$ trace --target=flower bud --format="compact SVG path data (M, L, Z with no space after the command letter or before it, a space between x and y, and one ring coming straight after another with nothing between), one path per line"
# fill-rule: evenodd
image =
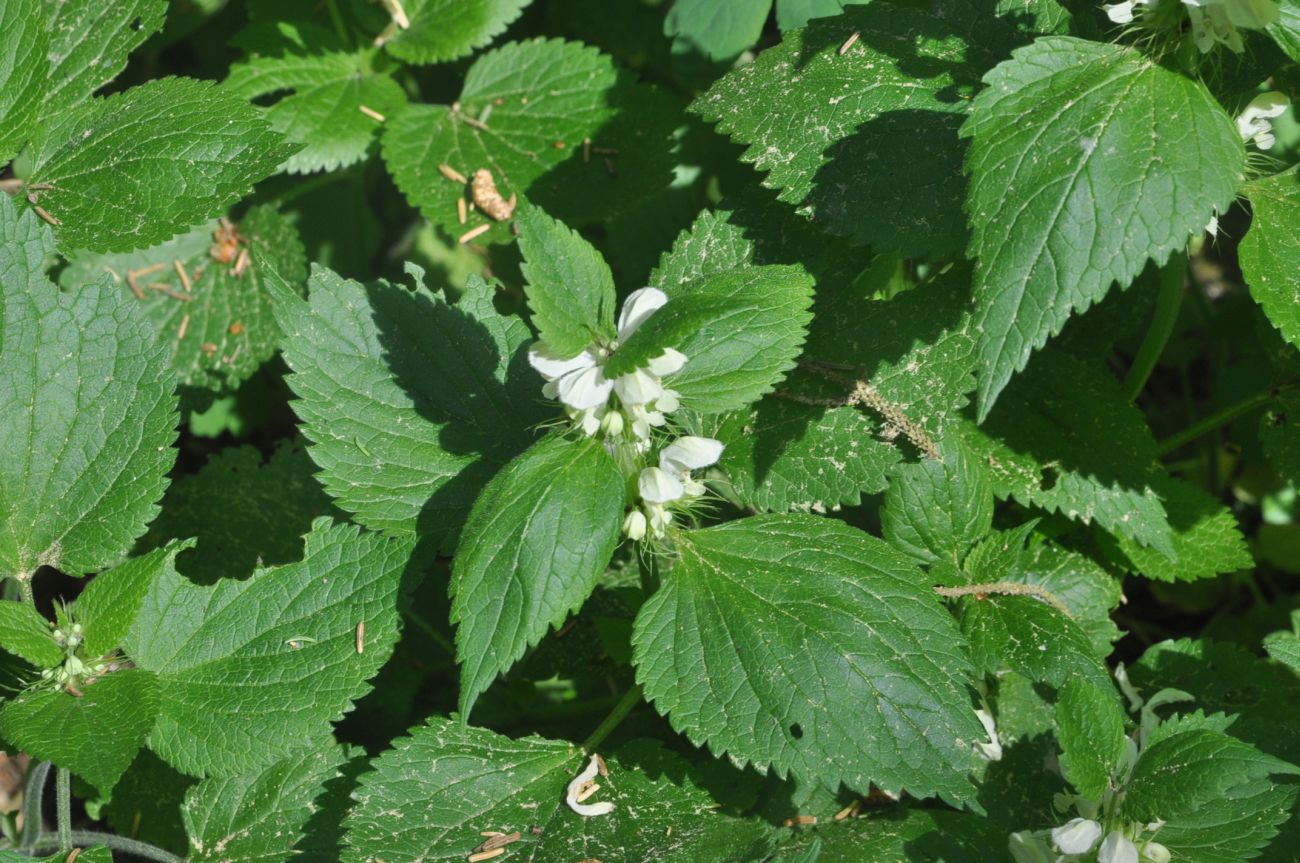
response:
M624 419L622 413L616 410L609 410L602 419L600 425L601 430L608 436L615 437L621 435L624 428Z
M1145 844L1142 849L1141 854L1141 860L1145 863L1169 863L1171 856L1171 852L1162 844L1152 841Z
M647 528L647 521L645 515L639 510L632 510L625 518L623 525L623 531L630 540L639 541L645 537Z

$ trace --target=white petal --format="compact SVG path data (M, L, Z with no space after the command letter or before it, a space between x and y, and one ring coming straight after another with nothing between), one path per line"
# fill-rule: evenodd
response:
M569 783L566 790L566 804L576 813L585 816L596 816L608 814L615 808L613 803L605 801L592 804L580 803L576 800L577 795L584 786L595 777L599 769L597 756L593 754L588 766Z
M618 319L618 339L623 342L654 313L668 301L668 296L658 289L648 287L632 292L625 300Z
M663 504L680 499L684 493L683 486L679 480L656 467L642 469L638 481L638 487L641 498L647 502L652 503Z
M681 370L686 365L688 357L675 349L669 348L661 355L648 361L647 367L653 374L664 377Z
M983 709L977 709L975 712L990 739L989 743L979 742L974 743L977 753L984 759L990 761L998 761L1002 758L1003 750L998 736L994 719L988 711Z
M1117 4L1103 5L1103 9L1105 10L1108 17L1113 23L1120 24L1126 24L1131 23L1134 19L1134 2L1130 1Z
M1095 847L1102 834L1102 827L1097 821L1080 818L1074 818L1064 825L1054 828L1051 832L1052 840L1057 849L1066 854L1085 854ZM1113 832L1112 836L1121 835ZM1135 858L1133 863L1138 863Z
M642 369L637 369L631 373L621 376L614 381L614 389L623 403L627 405L643 405L651 403L661 396L664 391L658 377Z
M594 366L569 373L558 380L557 385L559 399L565 404L579 410L583 410L604 405L613 389L613 384L604 377L602 367Z
M528 357L530 365L547 379L555 379L576 370L597 365L597 358L589 351L585 350L573 357L565 359L552 354L542 342L536 342L529 348Z
M600 408L576 411L574 418L575 422L588 437L594 436L601 426Z
M683 481L684 497L698 497L704 494L707 490L703 483L687 477Z
M674 390L669 389L665 389L663 393L656 401L655 405L656 409L664 413L671 413L677 410L680 405L679 398L680 394Z
M1169 863L1172 855L1167 847L1157 842L1152 841L1145 843L1141 851L1141 860L1145 863Z
M1228 0L1224 4L1228 18L1234 26L1250 29L1262 29L1278 20L1280 13L1279 4L1273 0Z
M645 515L639 510L633 510L626 517L623 523L623 531L630 540L637 541L643 539L646 534L647 528L647 521Z
M662 536L664 531L673 519L673 514L660 505L656 504L648 504L647 509L651 528L657 537Z
M725 447L720 441L709 438L693 436L684 436L675 440L661 451L659 461L664 470L674 474L683 473L713 465L718 461Z
M1119 831L1112 831L1107 835L1098 852L1098 863L1140 863L1138 851L1134 843Z

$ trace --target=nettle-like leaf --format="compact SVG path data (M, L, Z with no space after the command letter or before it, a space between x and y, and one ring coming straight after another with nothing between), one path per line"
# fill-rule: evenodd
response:
M0 231L20 241L0 252L4 308L0 323L0 514L0 573L26 577L43 564L76 576L99 569L122 556L155 513L175 456L176 403L165 354L135 310L106 276L74 293L61 293L41 275L36 250L49 247L48 231L31 212L18 217L9 199L0 197Z
M675 0L665 18L664 33L673 39L677 48L684 51L695 51L714 61L729 61L757 42L772 7L772 0Z
M908 256L954 256L965 245L967 233L961 203L966 193L961 168L965 148L957 133L982 73L1032 37L1038 26L1021 13L998 17L989 2L938 0L915 7L879 2L848 8L843 15L810 23L807 29L788 33L780 45L763 52L756 61L726 75L691 107L737 142L749 145L742 158L766 172L765 185L781 190L781 200L792 203L835 234ZM856 33L857 38L847 50L840 50Z
M198 583L213 583L223 577L244 578L259 565L290 564L302 558L303 539L316 516L337 514L313 475L315 468L304 448L292 442L282 442L266 462L256 448L249 446L227 448L212 457L197 473L178 478L164 497L161 512L142 541L143 546L161 546L174 539L197 536L198 544L178 556L177 570Z
M181 812L190 844L189 863L278 863L289 860L305 826L315 809L314 802L324 791L324 784L336 775L343 760L342 747L329 745L316 750L298 754L237 776L209 778L188 789Z
M669 295L669 302L645 322L608 360L606 374L625 374L672 346L689 358L685 367L668 380L686 409L712 413L741 408L771 391L792 367L804 341L812 303L813 279L797 266L767 265L711 276L677 287Z
M574 231L534 206L525 206L518 217L520 251L524 259L521 269L526 281L525 289L533 322L546 346L561 358L574 356L594 342L609 340L614 334L615 284L609 266L593 246Z
M518 841L505 847L512 858L538 863L566 863L586 859L684 863L706 860L721 863L745 863L766 857L771 830L754 820L744 821L721 814L680 757L649 743L633 743L606 761L610 775L601 778L598 799L615 804L611 814L583 818L562 805L567 783L587 762L574 745L532 736L516 740L435 716L375 761L355 794L357 805L346 821L345 863L441 861L464 860L484 839L484 831L521 834Z
M881 521L884 538L893 546L924 565L940 561L957 567L972 546L990 532L992 526L994 499L992 484L984 468L970 456L959 443L946 444L942 459L929 458L895 468L881 512Z
M34 758L51 761L85 779L104 793L108 792L135 757L155 723L159 707L159 686L157 678L150 672L138 669L127 669L112 672L84 685L80 695L61 690L29 690L5 702L0 709L0 735Z
M5 60L0 66L0 164L6 163L16 155L34 127L42 98L48 64L47 56L49 35L45 25L43 0L0 0L0 56Z
M471 511L453 566L451 619L457 626L457 656L461 669L460 712L467 716L479 695L543 636L549 626L558 626L590 595L619 542L626 488L623 473L598 440L552 436L540 441L513 461L486 485Z
M1300 610L1295 610L1291 614L1292 631L1274 633L1265 638L1264 645L1271 658L1300 672Z
M1075 679L1067 682L1060 690L1055 710L1056 736L1061 748L1060 762L1063 773L1080 795L1091 800L1099 799L1109 786L1110 780L1125 753L1126 743L1124 716L1113 690L1102 689L1083 679Z
M155 580L174 571L176 554L194 545L190 539L130 559L108 571L95 575L73 604L75 620L83 626L83 653L90 657L102 656L123 645L133 625L146 596Z
M960 636L915 565L881 541L844 524L814 516L776 515L745 519L677 536L678 559L663 585L640 610L633 633L634 659L645 692L680 732L741 764L749 763L831 786L841 783L860 791L872 784L921 796L937 794L954 801L969 797L970 745L983 734L963 686L971 671Z
M1254 221L1239 246L1240 265L1252 295L1284 338L1300 348L1300 241L1295 227L1300 214L1300 169L1294 169L1249 183L1243 190L1251 203Z
M373 55L331 51L319 53L285 53L279 56L255 57L234 65L221 88L242 99L252 101L279 94L280 98L264 110L269 125L289 142L303 146L285 162L283 169L295 174L342 168L364 159L383 121L406 106L406 94L398 83L374 65ZM377 119L364 108L385 118Z
M270 129L254 108L210 83L180 77L152 81L114 95L81 103L52 118L35 146L29 183L51 184L54 188L39 193L40 205L62 222L55 232L61 247L97 251L122 251L148 247L223 211L256 182L270 174L296 150Z
M250 252L255 249L262 265L249 265L237 276L238 257L226 263L213 259L213 251L221 246L213 237L221 224L211 222L146 250L117 254L71 253L69 264L60 275L61 286L68 290L110 272L123 295L138 302L143 315L170 352L171 364L183 384L217 390L232 388L252 375L274 353L279 336L266 287L265 265L273 268L297 291L306 279L306 254L295 227L283 216L268 207L254 207L236 227ZM137 287L144 298L135 298Z
M96 3L91 0L60 0L43 4L49 38L49 71L41 113L43 118L51 118L68 108L82 104L97 90L114 79L125 67L128 55L161 28L167 11L167 0L128 0L107 4Z
M993 674L1006 667L1032 680L1060 687L1073 678L1083 678L1102 688L1109 686L1108 675L1087 635L1073 618L1041 598L1029 595L990 595L963 599L958 613L963 633L970 642L972 656L982 672Z
M532 0L407 0L404 6L411 26L398 30L385 45L389 53L409 63L419 64L444 62L461 58L488 44L516 20Z
M943 861L947 863L983 863L1003 859L994 855L1006 847L1006 835L987 819L967 813L938 809L891 807L887 811L871 816L848 819L799 831L790 843L793 847L772 863L862 863L866 861ZM815 847L816 854L808 854Z
M1110 655L1112 644L1122 635L1110 615L1121 602L1121 585L1119 580L1094 560L1050 542L1032 542L1009 561L1010 565L998 575L999 580L1023 583L1046 589L1067 607L1074 621L1089 638L1092 654L1100 658Z
M533 337L523 321L496 313L491 287L475 279L454 307L422 285L410 288L383 282L362 285L318 268L311 278L307 303L283 286L273 286L275 313L285 335L282 352L293 373L288 382L298 398L294 405L326 491L363 526L397 536L418 535L438 548L450 550L482 485L531 441L530 425L544 418L540 396L541 378L527 366L526 345Z
M0 647L39 668L53 668L64 659L64 650L53 640L50 622L31 605L13 601L2 601L0 605Z
M1270 841L1288 815L1296 796L1296 787L1276 784L1270 775L1300 775L1300 769L1223 733L1208 729L1193 729L1163 739L1144 750L1126 786L1123 811L1130 819L1146 821L1159 820L1167 822L1157 837L1176 855L1209 863L1223 863L1249 859Z
M1175 554L1170 524L1156 488L1160 477L1155 442L1139 410L1124 398L1115 380L1106 372L1070 355L1052 350L1041 352L1025 373L1018 376L1000 399L1000 408L981 426L967 419L955 430L975 458L986 464L998 496L1041 507L1087 524L1094 521L1113 533L1136 541L1171 559Z
M1114 282L1127 287L1152 258L1161 264L1233 201L1244 166L1245 150L1234 124L1203 84L1160 66L1135 48L1065 37L1047 37L1017 51L989 73L961 133L972 140L967 166L971 179L968 208L974 233L969 252L978 261L974 283L980 329L979 419L983 420L1010 379L1070 316L1102 298Z
M1259 433L1260 442L1266 456L1280 476L1300 476L1300 393L1293 390L1283 394L1260 418Z
M1172 530L1171 539L1176 560L1171 560L1153 549L1143 547L1133 540L1122 536L1116 536L1115 541L1122 553L1131 563L1134 570L1145 577L1167 582L1195 580L1253 567L1253 559L1236 519L1231 510L1199 487L1188 482L1162 477L1155 482L1155 488L1160 495Z
M1269 33L1293 61L1300 62L1300 3L1295 0L1280 0L1279 4L1280 14L1277 20L1267 28Z
M392 540L319 519L308 536L302 562L261 569L245 580L226 579L208 587L194 584L169 567L154 578L124 648L137 666L158 675L160 694L159 722L151 735L149 747L179 769L192 774L230 776L256 769L292 752L318 743L355 700L371 689L367 682L389 657L397 640L399 592L409 577L411 541Z

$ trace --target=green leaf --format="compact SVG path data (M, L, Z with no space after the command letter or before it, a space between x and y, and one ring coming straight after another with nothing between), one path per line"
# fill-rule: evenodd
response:
M46 857L31 857L28 852L6 851L0 851L0 863L64 863L68 855L62 852ZM113 863L111 851L105 846L93 846L83 849L77 858L84 863Z
M600 253L578 234L536 207L525 205L518 215L519 247L524 259L521 269L527 282L525 289L533 322L547 347L560 357L574 357L594 342L610 340L614 334L615 285L611 271Z
M1071 679L1060 689L1055 710L1056 736L1061 748L1060 762L1063 773L1079 794L1088 799L1099 799L1110 786L1110 781L1125 753L1126 743L1123 714L1113 690L1104 690L1083 679Z
M963 632L971 642L973 655L986 672L995 673L1003 665L1033 680L1059 687L1073 677L1080 676L1099 686L1107 686L1108 677L1087 636L1075 621L1037 597L990 595L982 600L966 600L960 614Z
M266 105L265 98L276 94L280 97L266 108L264 116L272 129L282 134L286 141L303 146L283 166L292 174L336 170L364 159L382 123L361 110L362 106L386 118L399 112L406 104L406 95L400 85L386 74L372 68L370 59L364 55L332 51L320 53L285 53L278 56L255 57L232 66L222 88L238 98Z
M336 775L343 760L342 749L334 744L318 750L295 755L240 775L205 779L186 792L182 813L191 848L186 859L191 863L272 863L290 860L308 820L315 809L314 800L324 792L324 784Z
M781 859L778 863L865 863L869 861L888 861L892 863L993 863L1007 858L996 854L1005 850L1007 837L986 819L963 812L905 807L891 807L882 812L799 831L796 842L820 844L820 853L813 858L796 856Z
M114 786L111 798L101 811L108 824L118 833L152 844L179 855L188 851L189 843L183 826L180 808L186 792L196 781L177 772L146 748L141 750L134 761Z
M130 559L107 571L96 575L77 598L73 607L75 620L82 624L84 632L83 653L89 657L100 657L123 645L147 593L155 580L174 572L176 554L193 545L193 541L185 541Z
M154 724L159 708L158 681L152 673L138 669L117 670L81 685L81 697L61 690L30 690L4 703L0 710L0 735L33 758L51 761L85 779L104 793L110 790L135 757Z
M1223 863L1250 859L1276 834L1278 826L1287 818L1297 790L1276 783L1268 777L1273 774L1298 775L1300 769L1223 733L1205 728L1176 734L1151 745L1142 753L1127 785L1123 809L1125 817L1140 821L1166 820L1158 839L1176 855L1208 863Z
M641 609L634 627L634 660L645 692L680 732L741 764L751 763L834 787L841 782L863 793L870 783L922 797L937 794L954 801L969 797L970 744L983 734L964 687L971 670L959 635L915 565L880 541L837 521L812 516L776 515L749 518L677 536L679 558L662 586Z
M1125 288L1152 259L1162 264L1232 203L1244 164L1244 145L1232 121L1203 84L1162 67L1135 48L1065 37L1045 37L1018 51L990 72L960 134L972 140L966 169L972 178L968 204L974 234L969 251L978 261L975 277L980 359L978 411L982 422L1011 377L1071 316L1101 299L1115 281Z
M616 376L633 370L671 346L689 358L685 367L669 379L670 386L680 394L683 407L708 414L741 408L771 391L793 366L806 336L806 327L811 318L813 279L796 266L767 265L715 275L670 290L668 303L653 315L613 354L606 365L606 374Z
M416 535L449 552L482 485L531 441L529 426L545 418L540 397L541 380L527 364L525 345L533 338L523 321L496 313L491 288L477 279L455 307L418 284L414 290L382 282L362 286L319 268L310 280L311 292L306 303L286 289L273 290L275 313L284 333L283 354L294 374L287 380L299 400L293 403L326 491L363 526L393 535Z
M231 389L254 374L274 353L279 336L266 286L266 266L272 267L299 292L306 279L306 253L291 221L270 208L254 206L236 227L250 252L257 251L260 264L248 264L242 275L235 275L236 261L221 263L212 259L218 221L213 221L143 251L103 254L75 251L58 279L69 290L110 273L123 296L135 300L129 280L133 273L146 273L134 278L144 297L137 304L161 343L167 344L172 366L183 384L219 391ZM179 277L176 263L188 273L189 289ZM189 301L177 298L176 294L192 297Z
M941 561L957 567L971 547L991 531L992 526L994 497L991 483L985 469L954 441L944 447L942 460L929 458L895 468L881 511L881 523L884 536L894 547L923 564Z
M0 164L7 163L17 154L32 132L42 98L49 63L47 46L49 37L45 24L45 4L40 0L0 0L0 56L6 59L0 66Z
M374 770L363 775L355 796L358 803L346 822L345 863L378 860L401 863L463 860L483 841L483 831L522 834L519 841L506 846L508 854L537 863L569 863L586 859L639 861L645 863L746 863L767 857L770 829L754 820L741 820L724 815L681 758L646 740L632 743L607 760L608 772L595 799L614 803L614 811L599 817L582 817L561 805L568 782L587 762L574 745L533 736L516 740L435 716L375 761ZM395 824L391 812L402 811L403 817Z
M15 601L0 601L0 647L39 668L54 668L64 660L64 650L53 640L50 622L31 605Z
M321 515L339 515L313 476L315 468L305 450L294 442L282 442L266 463L257 449L250 446L227 448L214 455L197 473L178 478L163 498L162 511L141 543L159 548L175 538L197 537L199 543L177 557L177 570L195 582L212 584L224 577L242 578L252 573L256 566L292 563L302 558L303 536L310 530L313 519Z
M838 235L907 257L956 255L966 243L967 230L961 204L966 192L961 167L965 147L956 134L982 73L1031 38L1036 25L1022 16L995 16L990 3L974 0L933 0L913 5L879 2L847 8L842 16L811 22L806 30L787 32L780 45L762 52L755 61L727 74L693 104L691 109L747 148L741 158L766 173L764 184L781 191L780 197ZM855 33L858 38L847 51L839 51Z
M738 498L758 510L780 512L790 511L823 512L861 503L862 493L878 493L888 487L887 475L902 457L897 448L874 437L878 427L857 408L807 405L769 396L750 408L718 416L708 435L722 441L726 447L717 468L725 474Z
M999 575L999 580L1025 583L1046 589L1065 604L1077 624L1089 638L1092 654L1102 659L1110 654L1113 644L1122 635L1109 615L1121 603L1121 586L1119 580L1096 562L1082 554L1049 542L1034 542L1014 557L1012 565Z
M1252 295L1274 325L1290 343L1300 348L1300 240L1295 229L1300 213L1300 169L1293 169L1249 183L1242 189L1251 202L1253 216L1251 227L1239 245L1240 266Z
M1184 481L1162 477L1154 485L1161 497L1172 530L1171 539L1176 557L1174 561L1125 537L1117 536L1115 540L1135 571L1148 578L1166 582L1189 581L1252 568L1254 563L1233 511L1197 486Z
M674 50L680 52L695 51L714 61L729 61L757 42L772 7L772 0L675 0L665 19L664 33L674 39Z
M491 169L498 191L507 199L512 193L534 200L530 191L534 182L582 149L582 140L593 136L614 116L611 94L618 78L611 61L594 49L574 43L539 39L520 43L510 43L478 57L465 76L463 88L455 106L414 105L387 124L382 142L384 160L401 192L431 221L456 234L491 221L476 212L467 226L458 225L456 200L465 196L466 188L443 177L437 167L444 163L469 178L480 168ZM504 226L495 232L501 241L509 237Z
M405 7L410 24L409 28L399 30L386 44L387 50L395 56L409 63L419 64L444 62L461 58L488 44L516 20L532 0L407 0Z
M45 273L47 260L53 256L55 250L52 232L32 211L18 211L6 194L0 201L0 282L6 292L39 290L49 283Z
M1271 658L1300 672L1300 609L1291 613L1292 632L1279 632L1271 634L1264 639L1264 645Z
M457 625L457 658L461 666L460 712L466 717L480 694L544 635L549 626L558 626L590 595L619 542L626 490L622 472L597 439L574 441L554 435L541 441L511 462L483 489L470 514L453 564L451 621Z
M1300 392L1289 391L1282 394L1260 418L1259 436L1265 455L1280 476L1300 476Z
M49 565L75 576L102 568L124 554L155 513L174 459L175 403L163 348L155 344L149 330L107 277L72 294L61 293L36 272L0 260L4 297L3 315L0 319L0 520L0 573L26 577L40 565ZM7 199L0 199L0 223L10 235L15 211ZM30 239L22 248L33 251Z
M1040 353L1026 372L1018 377L1001 397L1001 407L981 426L967 419L956 431L975 458L988 466L996 495L1064 515L1087 525L1094 521L1113 533L1139 542L1170 558L1175 554L1171 528L1156 487L1160 476L1155 443L1140 411L1124 398L1115 380L1106 372L1066 354L1051 350Z
M44 3L46 22L50 35L48 49L50 66L41 113L42 119L53 118L66 109L82 104L97 90L114 79L125 68L128 55L162 27L168 5L166 0L123 0L111 3L100 3L93 0L62 0L56 3Z
M30 182L49 183L55 188L40 193L40 204L63 224L55 230L61 247L100 251L123 251L148 247L221 212L250 189L252 184L275 171L297 148L284 144L253 108L211 83L182 78L169 78L149 82L114 95L79 104L54 118L42 133L40 144L35 148ZM184 122L184 133L178 133L177 122Z
M312 527L301 563L256 570L247 580L226 579L209 586L195 585L169 567L153 581L125 647L137 666L158 674L161 699L159 721L150 738L150 747L179 770L196 775L234 775L252 770L320 741L357 698L369 691L369 681L389 657L397 639L399 590L408 575L411 542L391 540L321 519Z
M1267 28L1269 33L1292 60L1300 63L1300 2L1296 0L1279 0L1280 14L1277 20Z

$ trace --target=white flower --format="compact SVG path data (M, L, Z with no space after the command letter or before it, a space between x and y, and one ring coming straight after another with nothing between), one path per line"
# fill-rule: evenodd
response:
M685 365L688 358L680 352L672 348L667 348L663 354L648 361L648 368L654 374L660 377L666 377L682 369Z
M593 786L598 788L593 781L599 770L599 763L598 756L593 754L587 767L567 785L565 803L576 813L587 817L604 815L610 813L615 807L613 803L606 801L590 804L583 803L578 800L578 796L589 793Z
M684 489L681 481L658 467L649 467L641 471L638 482L638 489L642 500L648 503L661 505L675 501L683 497Z
M973 745L978 755L988 761L992 762L1002 760L1003 750L998 736L994 719L986 709L978 709L974 712L983 726L990 739L989 743L977 742Z
M1051 833L1053 843L1058 850L1066 854L1085 854L1095 847L1102 834L1102 827L1098 822L1082 818L1074 818L1064 825L1054 828ZM1137 863L1136 858L1132 863Z
M1242 38L1229 16L1223 0L1182 0L1187 9L1194 41L1201 52L1206 53L1213 49L1216 43L1224 44L1236 53L1241 53L1244 49Z
M1137 847L1133 842L1118 830L1110 832L1102 843L1098 853L1098 863L1140 863Z
M716 439L694 436L683 436L675 440L660 452L659 461L661 468L671 473L681 474L711 466L717 462L724 449L724 445Z
M1009 838L1009 849L1015 863L1055 863L1057 855L1053 853L1042 838L1030 831L1014 832Z
M1238 117L1236 121L1239 132L1247 143L1254 142L1257 147L1264 150L1271 149L1275 142L1275 138L1270 120L1279 116L1287 110L1289 102L1285 95L1275 92L1268 92L1255 97Z
M1163 844L1152 841L1144 844L1141 850L1141 860L1145 863L1169 863L1171 857L1171 853Z
M639 510L632 510L626 517L623 523L623 531L626 536L633 541L639 541L645 537L647 529L647 517Z
M635 291L628 295L620 311L617 327L619 341L625 341L656 311L668 302L668 296L662 291L654 288L646 287Z
M614 389L623 405L645 405L653 403L664 393L664 389L660 382L659 377L647 369L637 369L616 379L613 384Z
M1107 16L1114 24L1127 24L1132 23L1139 8L1143 6L1143 12L1154 0L1125 0L1125 2L1114 4L1107 4L1102 7L1106 12Z
M1276 0L1220 0L1225 7L1229 19L1235 26L1248 29L1263 29L1269 25L1276 22L1280 16L1280 6Z

